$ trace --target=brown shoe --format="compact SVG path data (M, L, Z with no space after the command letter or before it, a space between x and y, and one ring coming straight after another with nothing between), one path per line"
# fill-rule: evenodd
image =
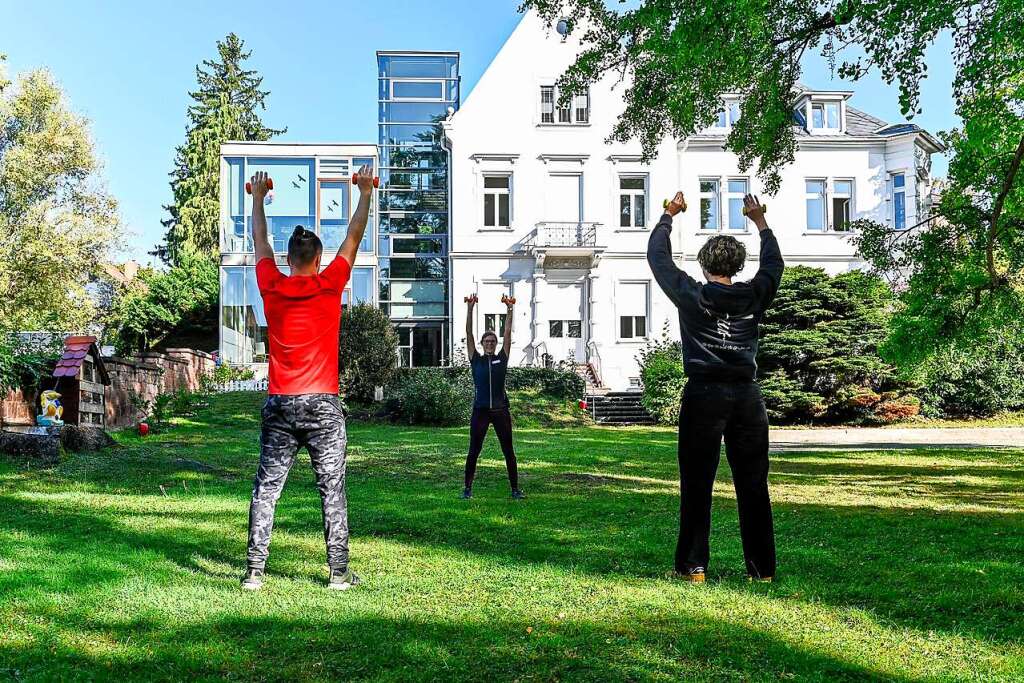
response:
M702 567L696 567L686 572L672 571L668 573L668 578L676 579L692 583L704 583L706 579L705 569Z

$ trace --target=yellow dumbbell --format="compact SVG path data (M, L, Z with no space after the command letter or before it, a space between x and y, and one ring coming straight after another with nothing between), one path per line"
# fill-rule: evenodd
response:
M761 204L760 208L761 208L763 214L767 213L767 205L765 204ZM746 216L748 212L748 210L746 206L744 206L742 210L742 215Z
M668 207L671 201L672 200L666 199L664 200L663 201L663 209L667 210ZM681 211L685 213L687 209L687 205L684 198Z

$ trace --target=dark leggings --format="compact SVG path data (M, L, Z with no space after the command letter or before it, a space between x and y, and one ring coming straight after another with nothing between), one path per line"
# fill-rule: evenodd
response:
M505 459L509 480L512 490L518 490L518 478L517 463L512 440L512 423L509 408L491 409L474 407L472 414L470 426L470 442L465 469L465 488L471 488L474 478L478 459L482 449L489 425L493 425Z

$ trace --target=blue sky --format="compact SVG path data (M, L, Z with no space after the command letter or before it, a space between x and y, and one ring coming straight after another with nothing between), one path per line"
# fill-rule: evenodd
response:
M234 30L254 53L249 63L265 76L264 87L272 91L263 120L272 127L289 127L283 141L376 141L376 49L456 50L462 53L463 100L519 21L518 0L380 0L376 2L311 1L232 3L183 0L167 3L113 2L89 3L65 1L27 2L1 0L0 52L7 54L9 75L37 67L47 67L63 87L74 109L89 118L110 191L117 197L129 235L126 255L147 262L146 251L162 239L163 205L171 199L168 182L175 146L183 142L188 90L195 87L195 64L215 55L215 41ZM928 53L929 77L923 88L924 113L914 121L934 132L956 126L951 97L951 41L943 39ZM875 74L855 85L834 80L819 56L806 56L804 81L810 86L855 89L854 105L888 121L901 121L895 87L885 85ZM936 159L935 174L945 174L945 160Z

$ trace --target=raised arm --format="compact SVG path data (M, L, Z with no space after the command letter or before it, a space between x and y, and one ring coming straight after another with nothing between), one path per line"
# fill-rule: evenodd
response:
M466 329L466 342L468 359L472 360L476 353L473 329L473 317L474 309L477 299L476 295L473 294L466 298L467 306Z
M684 293L697 287L696 281L676 265L672 257L671 244L672 217L679 213L685 204L682 192L678 192L674 198L667 206L665 212L654 229L649 240L647 258L653 274L659 285L668 297L677 305L681 303Z
M268 173L259 170L251 179L250 183L252 190L253 209L252 215L253 242L257 263L264 258L274 259L274 252L268 238L268 229L264 206L264 202L268 191Z
M751 285L761 305L762 310L767 309L770 305L778 289L784 269L784 261L776 238L766 222L764 208L756 196L747 194L744 198L744 206L746 215L756 226L760 234L761 242L759 264L759 269L751 281Z
M507 307L506 321L504 330L502 351L508 356L511 350L511 346L513 319L513 310L515 299L507 296L502 298Z
M350 265L354 265L359 245L363 238L368 220L369 210L373 187L373 176L369 167L365 165L359 168L357 185L360 191L360 197L357 205L349 221L348 234L339 249L338 256L343 257Z

